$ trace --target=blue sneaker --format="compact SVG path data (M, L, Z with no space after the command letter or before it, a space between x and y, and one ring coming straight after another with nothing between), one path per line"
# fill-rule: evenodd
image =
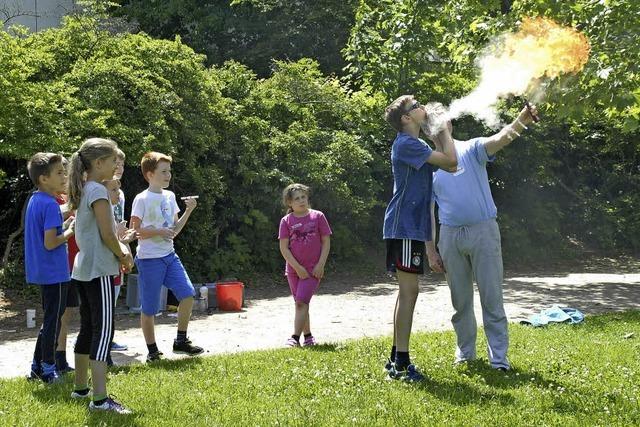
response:
M115 342L112 342L111 346L111 350L114 351L126 351L128 350L128 346L126 345L119 344Z
M418 371L416 367L412 364L408 365L405 369L398 370L394 362L388 374L389 378L399 380L406 382L419 382L425 379L424 375Z
M63 382L63 379L57 368L55 364L50 364L43 362L42 365L42 369L41 380L48 384L54 384Z

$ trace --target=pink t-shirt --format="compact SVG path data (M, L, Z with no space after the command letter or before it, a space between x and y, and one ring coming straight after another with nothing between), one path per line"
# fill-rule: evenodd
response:
M322 236L331 235L332 232L326 218L322 212L316 210L310 209L308 214L303 217L296 217L293 213L289 213L281 219L278 239L289 238L289 248L296 259L310 274L319 260L322 248ZM286 274L295 273L293 268L286 262Z

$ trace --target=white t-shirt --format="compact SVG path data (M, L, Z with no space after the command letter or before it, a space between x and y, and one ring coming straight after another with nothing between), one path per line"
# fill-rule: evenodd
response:
M146 190L137 195L133 201L131 217L137 217L141 219L141 228L173 228L175 215L180 211L176 201L175 194L167 190L163 190L162 193L156 193ZM174 252L173 240L158 236L150 238L138 240L137 257L141 259L156 258L161 258Z

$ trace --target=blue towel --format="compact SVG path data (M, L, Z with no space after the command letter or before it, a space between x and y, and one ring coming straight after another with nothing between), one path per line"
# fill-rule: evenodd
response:
M584 314L574 308L562 307L555 305L550 308L542 310L539 314L532 315L527 319L520 322L522 324L530 325L537 327L548 325L550 323L568 323L572 324L581 323L584 319Z

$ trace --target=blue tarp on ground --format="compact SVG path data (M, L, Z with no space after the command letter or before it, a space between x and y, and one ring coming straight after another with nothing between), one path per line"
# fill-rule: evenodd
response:
M539 313L535 314L520 322L521 324L530 325L536 327L545 326L551 323L568 323L572 324L581 323L584 319L584 314L575 308L562 307L555 305L550 308L544 309Z

